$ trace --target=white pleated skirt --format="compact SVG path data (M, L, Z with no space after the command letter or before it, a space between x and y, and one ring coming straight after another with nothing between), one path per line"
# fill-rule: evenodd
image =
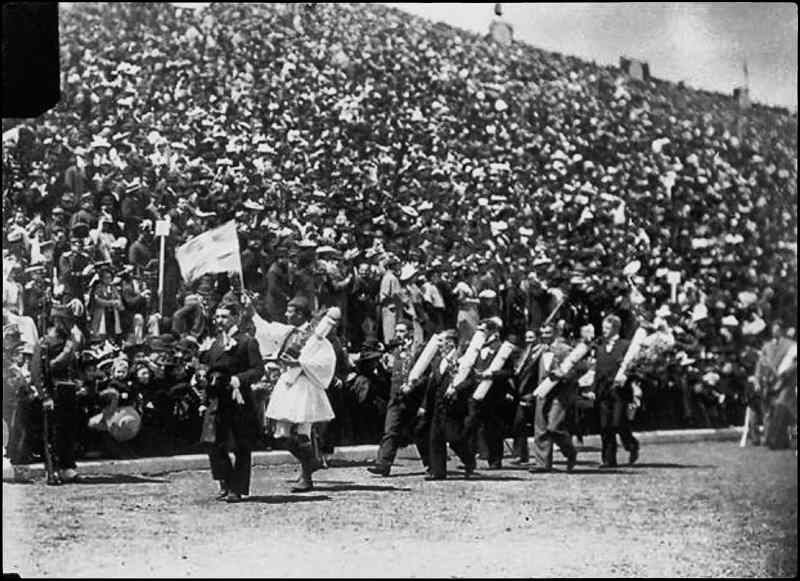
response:
M287 381L286 374L282 374L271 395L266 411L266 416L270 419L295 423L307 423L331 421L335 416L325 391L302 374L293 381Z

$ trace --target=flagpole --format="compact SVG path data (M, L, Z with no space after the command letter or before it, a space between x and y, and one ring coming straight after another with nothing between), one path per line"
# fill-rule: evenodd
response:
M158 235L160 239L159 268L158 288L159 302L159 312L163 317L164 287L165 253L165 244L166 238L169 232L170 226L169 215L166 220L158 220L156 223L156 235Z
M165 236L160 236L160 247L159 270L159 282L158 286L159 300L159 313L163 315L163 290L164 274L165 252Z

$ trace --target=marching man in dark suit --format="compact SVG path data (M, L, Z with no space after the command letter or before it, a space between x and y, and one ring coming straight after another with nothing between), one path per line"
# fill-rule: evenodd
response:
M215 442L210 455L212 477L220 482L221 491L218 500L224 499L228 502L239 502L243 495L249 495L251 472L251 454L254 443L258 436L260 428L250 387L264 375L264 367L258 344L251 336L240 331L237 327L240 311L236 303L222 303L216 310L214 319L217 335L212 345L203 358L208 366L209 396L217 398L218 404L215 422ZM235 455L235 462L231 464L230 451Z
M620 435L623 446L630 454L629 461L632 465L638 458L639 444L632 433L626 413L627 406L633 399L631 388L623 379L617 376L620 366L627 351L630 341L619 338L621 319L615 315L607 315L602 322L603 341L597 349L594 382L592 388L599 412L602 446L602 462L599 468L614 468L617 464L616 455L617 449L616 434Z
M414 439L424 464L428 465L427 448L428 443L425 438L417 437L408 438L409 432L413 432L417 418L417 413L422 403L425 393L422 379L412 383L408 383L408 377L414 363L420 352L420 348L416 346L405 322L398 322L394 329L397 346L388 357L391 371L391 391L384 424L384 428L374 466L367 467L369 473L388 477L399 448L410 439ZM417 433L413 436L421 436Z
M530 468L530 472L551 472L553 462L553 444L557 445L567 460L567 471L571 471L575 464L577 453L572 443L572 438L566 427L567 413L577 398L577 384L569 377L558 377L559 366L570 352L567 343L553 343L553 329L548 326L541 328L542 343L546 345L538 360L537 378L539 383L551 373L559 382L547 395L535 398L534 433L534 453L536 465Z
M454 330L448 330L442 333L442 342L438 356L431 364L431 370L428 382L428 405L432 407L432 416L430 429L429 460L430 473L425 480L446 480L447 444L457 454L465 468L465 478L469 478L475 469L475 456L465 435L463 414L459 415L455 408L458 404L455 390L451 385L453 378L458 367L458 333Z
M479 401L473 396L468 399L468 413L465 423L465 429L472 442L473 450L478 450L479 428L483 427L488 456L487 460L489 469L498 469L502 468L504 434L503 427L502 407L509 391L509 380L513 373L512 360L508 359L499 371L491 371L490 367L502 344L500 337L503 323L499 317L492 317L485 321L487 338L480 351L469 379L470 389L475 390L482 380L491 380L491 387L483 400Z

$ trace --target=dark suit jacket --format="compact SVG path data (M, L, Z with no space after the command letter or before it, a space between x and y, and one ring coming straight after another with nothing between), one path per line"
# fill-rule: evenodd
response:
M261 429L251 389L252 384L258 381L264 374L264 367L257 341L245 333L238 332L233 336L237 344L226 352L219 340L215 340L212 346L205 356L206 362L209 366L209 373L219 372L228 377L236 376L240 383L240 391L244 399L244 405L238 405L232 399L230 386L226 384L218 388L219 404L216 424L217 442L225 442L231 431L236 444L252 446Z
M498 335L493 340L484 344L474 365L469 379L463 383L461 389L466 389L471 396L482 380L477 376L490 366L502 343ZM509 380L513 375L513 364L515 357L513 352L505 363L502 369L494 375L491 387L484 400L489 401L502 400L509 389L510 384Z
M595 377L592 389L599 400L610 394L610 389L616 374L628 348L630 341L618 338L615 343L611 351L607 353L605 341L597 348L595 370Z
M520 350L517 358L514 363L515 371L519 363L521 358L526 358L520 370L515 376L515 383L517 388L517 392L520 396L532 392L538 385L540 379L538 374L540 357L543 351L537 348L539 344L530 344L532 345L525 344Z

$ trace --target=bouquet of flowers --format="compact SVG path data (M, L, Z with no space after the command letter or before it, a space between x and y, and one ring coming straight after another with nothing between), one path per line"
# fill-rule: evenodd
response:
M671 362L674 354L675 342L671 334L660 330L650 334L644 341L638 355L632 362L628 372L629 375L637 376L642 378L663 376Z

